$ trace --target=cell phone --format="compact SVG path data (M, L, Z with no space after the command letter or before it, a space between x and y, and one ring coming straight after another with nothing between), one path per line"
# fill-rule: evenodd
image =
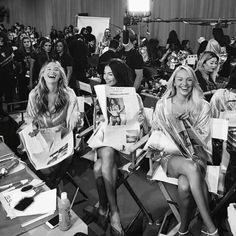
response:
M50 229L53 229L58 226L59 220L59 215L57 215L45 223Z

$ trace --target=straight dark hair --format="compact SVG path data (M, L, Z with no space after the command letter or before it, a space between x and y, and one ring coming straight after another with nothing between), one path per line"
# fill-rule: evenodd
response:
M107 65L110 67L114 76L117 81L117 84L114 86L121 87L131 87L133 86L132 77L132 71L130 67L124 62L120 59L114 58L115 59L111 59Z

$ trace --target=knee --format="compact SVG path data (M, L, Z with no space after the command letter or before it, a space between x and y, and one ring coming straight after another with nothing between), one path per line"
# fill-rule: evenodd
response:
M194 177L200 177L200 171L199 167L194 163L192 162L187 166L188 172L188 174L190 178L192 177L196 178Z
M180 176L178 180L178 190L183 193L187 194L191 192L189 191L191 191L189 182L186 177L182 176Z

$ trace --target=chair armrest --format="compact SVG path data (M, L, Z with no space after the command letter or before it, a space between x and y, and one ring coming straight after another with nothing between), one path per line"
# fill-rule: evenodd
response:
M87 128L81 132L75 135L79 138L81 138L87 135L91 132L93 131L94 127L93 125Z
M148 134L142 137L138 142L133 145L129 147L129 152L133 153L134 152L139 148L143 146L147 141L150 135L149 132Z

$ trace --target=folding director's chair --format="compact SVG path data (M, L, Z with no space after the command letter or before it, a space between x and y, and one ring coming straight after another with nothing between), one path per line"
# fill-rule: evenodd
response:
M175 202L174 197L170 192L168 188L168 184L171 185L177 185L179 181L175 178L167 177L161 166L158 161L161 159L153 160L153 155L148 155L150 168L148 173L148 177L153 181L157 181L161 191L165 198L170 209L165 213L158 235L163 236L172 236L176 234L180 226L180 216L177 205L176 200ZM206 183L207 181L209 192L213 193L218 195L218 197L222 197L224 190L224 176L225 176L229 159L229 155L226 149L227 138L228 132L228 121L224 119L212 119L212 138L219 139L223 141L222 158L220 166L207 166ZM177 222L177 223L172 229L167 232L162 232L167 229L166 225L168 222L168 220L171 215L173 215ZM216 132L220 130L221 132Z
M152 225L154 222L151 215L144 206L129 183L128 178L139 168L147 153L148 152L141 149L149 138L149 134L147 134L136 143L130 147L129 152L130 150L131 156L131 161L126 164L118 169L118 175L117 188L118 188L123 184L129 193L132 197L139 208L138 212L136 214L130 222L125 228L125 232L128 232L137 219L142 212L145 217L146 217L149 225ZM93 151L90 151L84 155L84 159L85 158L93 162L94 160L94 156ZM151 115L152 117L153 109L151 108L145 108L145 113L147 117L148 115L148 119L150 123L150 118L149 118ZM84 210L89 214L91 213L92 209L90 206ZM85 132L89 132L93 131L91 126L90 128L84 131ZM78 135L77 138L82 138L82 136ZM96 207L98 206L98 202L95 206Z

